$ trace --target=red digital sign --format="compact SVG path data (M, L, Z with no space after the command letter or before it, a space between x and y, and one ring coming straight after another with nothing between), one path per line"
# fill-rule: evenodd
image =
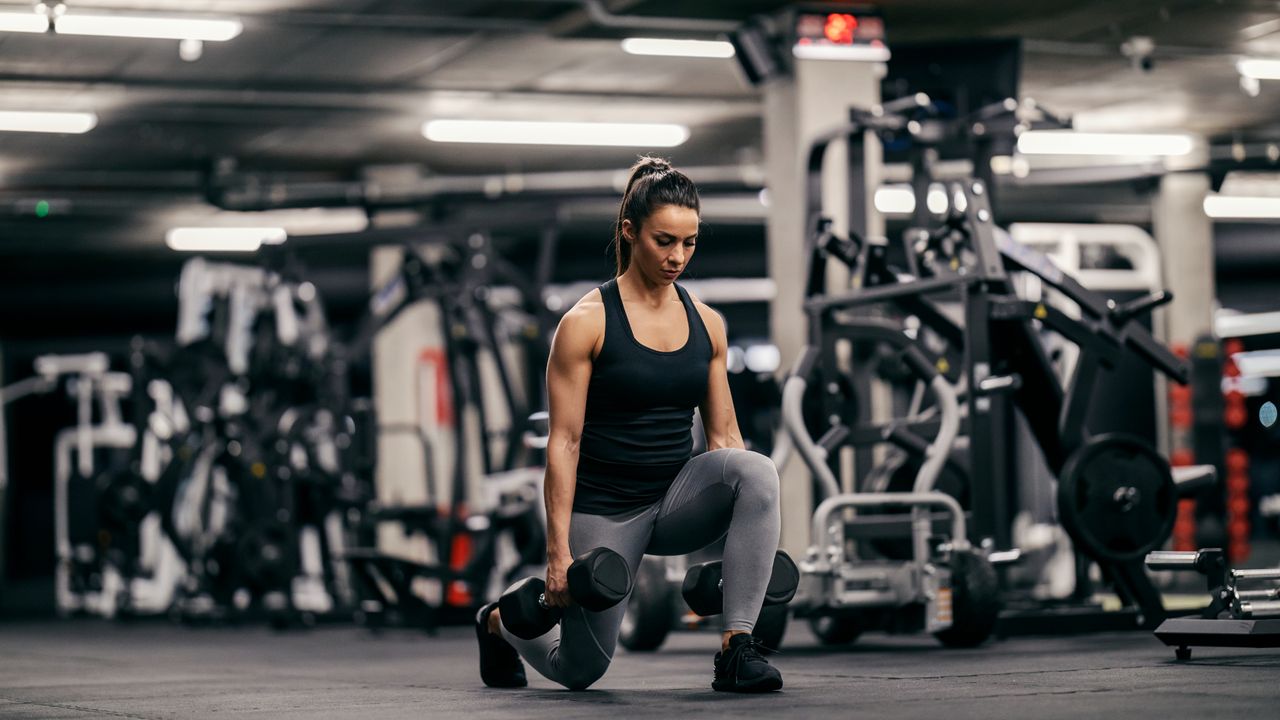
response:
M883 62L889 60L889 51L885 43L885 28L883 19L872 11L852 9L846 4L842 6L802 6L797 9L794 19L792 42L792 54L797 58L858 60Z
M831 13L826 16L823 32L824 37L833 43L846 45L853 43L854 33L858 24L857 20L853 15L844 13Z

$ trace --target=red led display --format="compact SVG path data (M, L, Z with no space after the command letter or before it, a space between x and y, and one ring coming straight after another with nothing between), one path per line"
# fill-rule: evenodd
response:
M826 16L823 32L825 38L834 43L845 45L853 43L854 32L858 23L856 18L852 14L836 13L831 13Z

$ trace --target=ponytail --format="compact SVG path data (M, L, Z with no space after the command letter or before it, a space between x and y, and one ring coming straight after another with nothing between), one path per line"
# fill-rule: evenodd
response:
M690 179L681 172L673 168L667 160L645 155L632 166L620 206L613 241L617 275L623 274L629 266L631 255L631 246L624 237L622 228L624 220L630 220L637 233L643 222L661 205L674 205L700 211L700 202L696 188Z

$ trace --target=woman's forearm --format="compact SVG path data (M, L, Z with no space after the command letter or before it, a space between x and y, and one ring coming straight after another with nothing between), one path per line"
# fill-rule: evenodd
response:
M569 529L576 484L576 471L578 459L578 451L576 443L552 442L547 447L547 466L544 482L544 495L547 519L547 548L549 556L561 555L565 556L569 555Z

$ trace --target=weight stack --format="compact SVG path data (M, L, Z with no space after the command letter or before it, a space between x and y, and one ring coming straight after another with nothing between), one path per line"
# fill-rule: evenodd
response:
M1224 514L1226 523L1226 554L1228 563L1240 563L1250 556L1250 538L1249 457L1246 451L1237 447L1233 447L1225 452L1225 473L1219 476L1225 478ZM1227 380L1221 385L1226 389L1220 395L1222 424L1239 442L1239 434L1245 427L1249 418L1244 393L1234 384L1239 382L1240 372L1231 356L1244 351L1244 344L1238 337L1224 341L1223 346L1225 356L1221 364L1222 376ZM1221 465L1218 472L1224 472Z
M1195 465L1196 459L1192 445L1192 428L1194 420L1192 405L1193 390L1191 386L1170 382L1168 386L1168 399L1170 436L1170 464L1174 467ZM1178 512L1172 536L1173 549L1179 551L1193 551L1197 549L1196 538L1196 499L1183 497L1178 504ZM1188 354L1186 346L1176 345L1172 349L1179 357L1186 358Z

